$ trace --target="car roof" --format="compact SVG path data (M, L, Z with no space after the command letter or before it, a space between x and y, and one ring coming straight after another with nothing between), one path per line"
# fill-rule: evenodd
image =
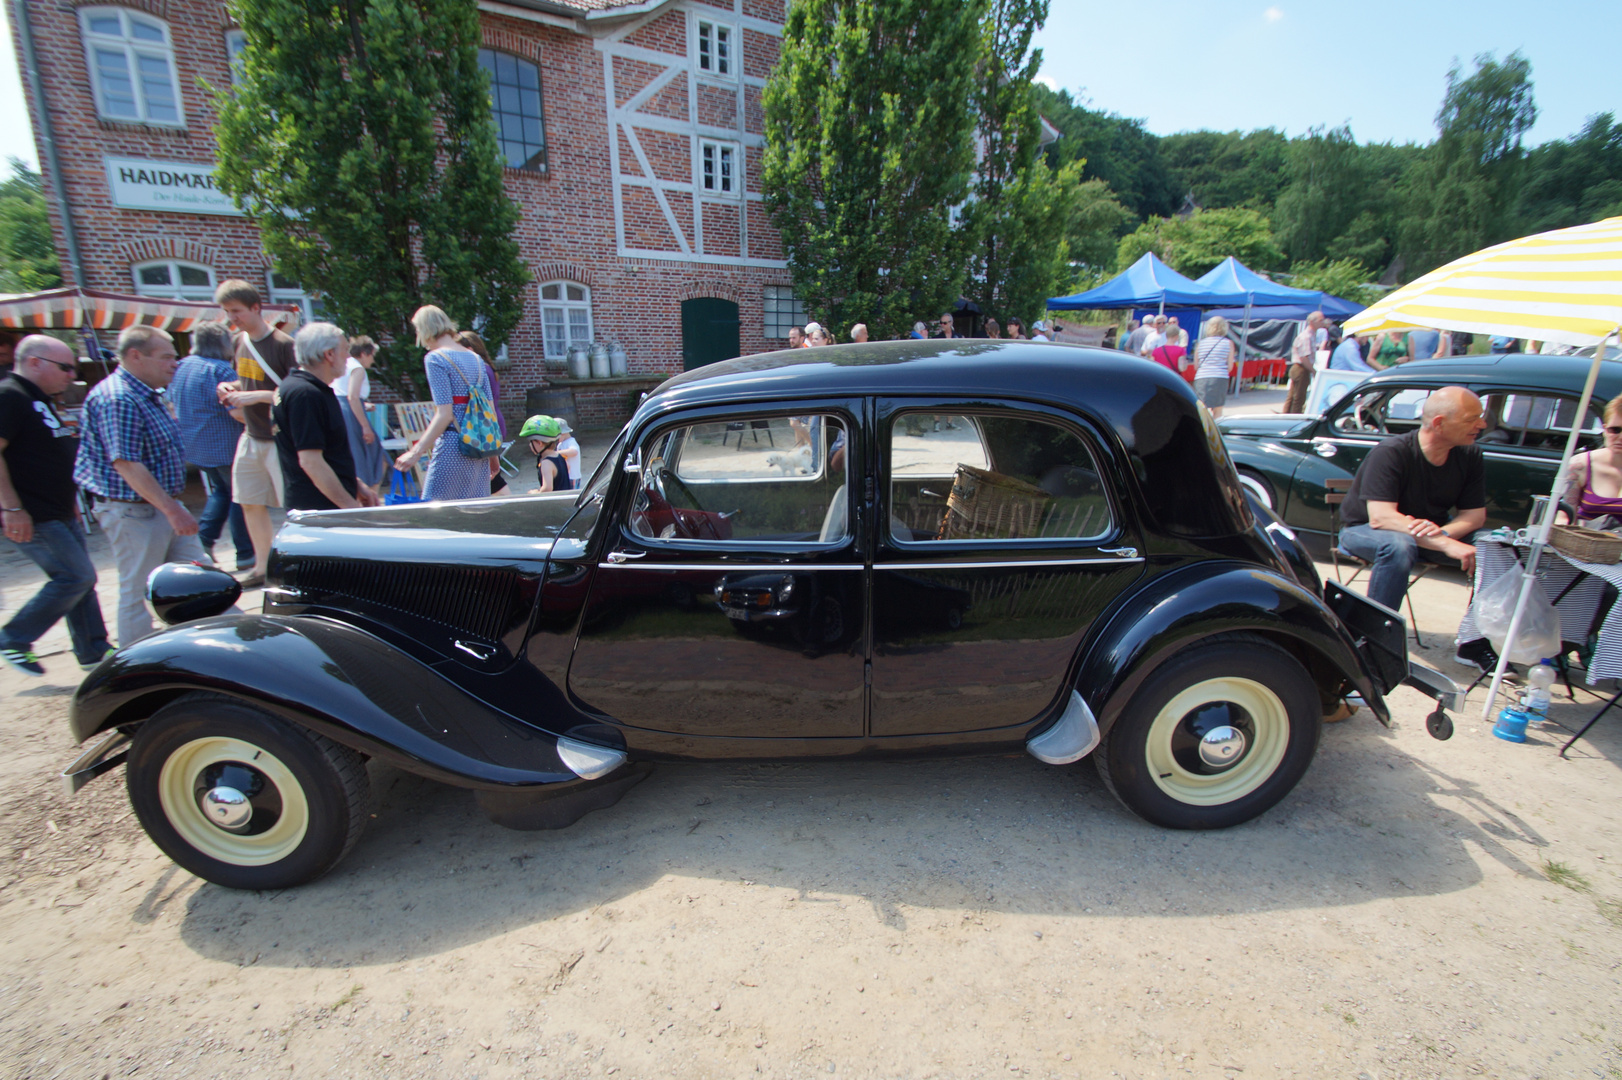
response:
M1443 358L1414 361L1372 375L1360 386L1374 388L1386 383L1405 383L1417 381L1438 385L1462 385L1486 388L1515 387L1580 394L1593 363L1592 358L1531 354L1503 354L1497 355ZM1622 364L1602 361L1593 396L1602 403L1622 393Z

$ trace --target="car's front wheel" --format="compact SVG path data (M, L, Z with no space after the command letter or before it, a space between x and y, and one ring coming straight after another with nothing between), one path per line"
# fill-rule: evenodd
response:
M368 788L364 759L354 751L231 697L199 693L176 699L143 724L133 740L125 777L132 806L149 836L177 864L200 877L225 887L254 890L284 888L313 880L330 870L357 841L365 822Z
M1171 828L1204 829L1230 827L1262 814L1289 793L1304 774L1316 750L1321 729L1320 697L1310 676L1292 656L1265 639L1245 636L1224 639L1185 650L1151 673L1092 757L1104 782L1128 808L1155 824Z
M1238 470L1238 477L1241 485L1269 510L1276 510L1277 506L1270 483L1258 474L1247 470Z

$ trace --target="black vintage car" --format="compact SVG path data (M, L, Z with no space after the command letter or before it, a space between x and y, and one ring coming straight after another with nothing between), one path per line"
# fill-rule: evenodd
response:
M74 736L101 740L66 773L70 789L126 759L130 800L149 835L184 868L227 887L278 888L322 875L354 845L366 818L368 758L472 790L494 821L518 828L557 828L613 803L659 761L881 757L1026 751L1058 767L1091 755L1110 789L1145 819L1172 828L1228 827L1266 811L1295 787L1316 751L1323 714L1354 693L1384 722L1386 693L1406 679L1447 703L1452 683L1408 664L1399 616L1320 580L1286 528L1246 497L1209 416L1171 372L1112 352L1024 342L938 341L825 347L734 360L677 376L644 401L581 493L293 515L277 537L262 614L226 614L236 583L204 566L170 565L153 574L148 593L165 620L192 619L120 650L89 675L72 702ZM739 633L775 618L789 633Z

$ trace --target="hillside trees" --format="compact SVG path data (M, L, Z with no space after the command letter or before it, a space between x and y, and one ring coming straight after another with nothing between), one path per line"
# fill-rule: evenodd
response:
M41 176L20 159L14 157L9 160L12 176L0 183L0 293L31 292L61 287L62 279L50 225Z
M375 374L400 389L422 378L409 317L422 303L438 304L463 326L478 325L493 349L503 342L522 314L522 291L528 277L511 236L519 211L505 193L490 109L488 79L478 66L478 9L462 0L349 0L337 5L310 0L236 0L231 9L247 38L241 85L217 93L220 185L258 226L266 249L282 272L323 293L333 318L347 329L383 338Z

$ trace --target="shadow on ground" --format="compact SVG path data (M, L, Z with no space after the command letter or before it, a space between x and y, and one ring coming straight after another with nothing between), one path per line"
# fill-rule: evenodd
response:
M667 875L735 881L794 891L806 899L860 897L884 923L903 929L918 909L1122 916L1197 917L1359 904L1381 897L1453 892L1482 880L1476 859L1482 853L1520 876L1539 876L1523 854L1546 845L1536 829L1470 781L1410 757L1368 716L1331 729L1307 779L1282 805L1247 826L1211 833L1172 832L1146 825L1116 804L1089 765L1054 769L1024 757L795 765L730 764L663 766L619 804L560 832L518 833L488 823L467 794L388 769L373 770L376 816L348 861L319 883L275 893L239 893L204 884L186 899L182 938L202 955L232 963L338 967L431 955L579 911L624 900ZM137 904L141 919L182 890L184 875L157 883Z

